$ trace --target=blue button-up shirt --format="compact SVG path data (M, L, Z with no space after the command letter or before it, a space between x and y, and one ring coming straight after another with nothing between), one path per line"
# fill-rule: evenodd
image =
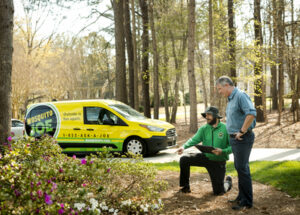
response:
M242 127L244 122L247 115L254 115L256 118L256 109L255 109L251 100L249 96L244 92L235 87L234 89L228 98L228 102L226 110L226 125L228 133L231 134L237 133ZM252 123L248 129L249 130L254 128L256 124L256 120L254 119Z

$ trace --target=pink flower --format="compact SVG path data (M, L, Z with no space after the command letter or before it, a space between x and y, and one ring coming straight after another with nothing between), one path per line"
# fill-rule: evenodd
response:
M85 165L87 162L84 158L82 161L81 159L81 164Z
M41 198L43 196L43 192L40 190L38 190L37 193L39 198Z
M91 162L90 160L90 164L94 163L93 159Z
M86 187L86 184L84 183L81 185L84 187Z
M107 171L107 173L109 173L111 169L112 168L108 168Z
M10 135L7 139L9 142L12 141L12 137Z
M29 144L25 145L28 147L31 145Z
M57 189L57 184L53 182L52 185L52 189L55 189L53 190Z
M51 199L51 195L45 194L45 203L49 205L53 204L53 201Z
M76 155L73 155L72 159L73 157L74 161L76 159Z
M12 134L10 135L15 136L15 133L13 132L10 133Z
M63 173L64 171L61 167L59 170L60 173Z
M64 209L62 207L60 210L59 208L58 214L63 214L64 213Z
M62 203L60 204L61 208L64 208L64 204Z

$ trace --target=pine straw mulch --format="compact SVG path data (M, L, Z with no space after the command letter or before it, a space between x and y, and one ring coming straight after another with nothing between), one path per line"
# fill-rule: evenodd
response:
M267 115L268 123L257 123L256 128L255 126L254 132L256 136L253 148L300 148L300 122L293 123L293 115L288 111L284 111L281 121L281 125L276 125L277 121L278 115L277 113L272 113ZM178 120L175 125L178 136L178 140L177 142L179 146L185 143L189 138L193 136L193 134L189 132L189 123L185 124L184 120ZM198 127L203 126L206 122L204 118L200 118L198 122Z

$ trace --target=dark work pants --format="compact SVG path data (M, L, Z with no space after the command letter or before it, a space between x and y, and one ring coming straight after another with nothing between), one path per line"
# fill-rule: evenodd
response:
M240 138L244 139L242 140L237 140L233 137L230 137L230 145L232 146L232 150L234 157L234 165L236 170L238 174L238 181L239 193L237 197L237 198L240 202L240 205L247 206L252 206L253 204L253 198L252 181L250 173L249 163L249 159L255 136L253 132L248 132Z
M180 159L180 186L183 187L189 187L190 170L190 166L194 166L205 167L207 170L210 176L212 184L214 194L216 195L220 194L225 193L224 188L224 180L226 169L226 161L216 162L218 161L212 161L207 158L204 154L200 153L195 153L197 154L191 154L184 156L183 155Z

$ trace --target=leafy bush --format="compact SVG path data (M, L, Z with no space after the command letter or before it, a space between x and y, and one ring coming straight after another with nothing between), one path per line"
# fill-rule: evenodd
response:
M80 160L75 156L69 157L61 153L61 147L49 136L37 141L33 139L24 139L14 142L9 138L9 142L4 144L4 155L0 156L0 214L116 214L131 214L158 213L163 207L158 193L166 187L165 182L156 180L156 169L149 164L142 162L142 158L126 159L113 158L107 150L98 156L92 155Z

